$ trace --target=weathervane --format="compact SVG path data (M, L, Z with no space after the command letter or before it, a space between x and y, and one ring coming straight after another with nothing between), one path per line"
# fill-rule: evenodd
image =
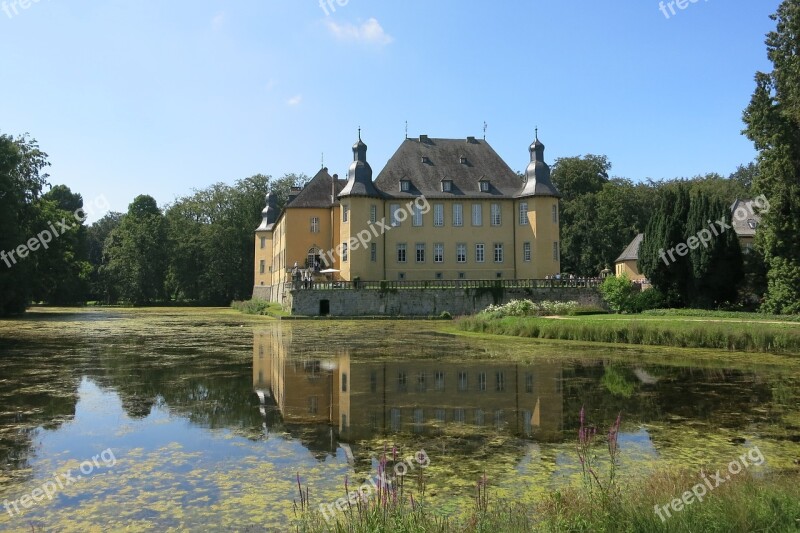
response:
M483 127L483 139L486 140L486 133L488 125L484 120Z
M408 139L408 122L406 119L405 124L405 139Z

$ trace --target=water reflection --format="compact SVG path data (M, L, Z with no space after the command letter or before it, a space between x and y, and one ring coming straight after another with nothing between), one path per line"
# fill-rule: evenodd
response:
M288 427L326 427L333 430L332 438L347 443L393 434L439 435L450 432L478 433L488 431L544 441L560 440L563 434L562 363L542 363L535 366L493 361L461 362L405 359L393 361L355 358L348 349L339 349L330 357L321 357L319 353L292 354L292 329L275 328L254 333L253 364L253 387L262 402L261 409L267 429L282 422ZM332 440L328 451L334 452Z

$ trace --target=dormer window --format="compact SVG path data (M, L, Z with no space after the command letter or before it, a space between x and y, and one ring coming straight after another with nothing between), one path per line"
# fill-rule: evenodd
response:
M488 180L481 180L479 183L479 188L480 192L489 192L490 188L490 184Z
M754 230L757 228L757 224L756 220L752 219L748 219L747 223L750 229Z
M442 180L442 191L445 192L452 192L452 180Z
M459 160L460 164L467 164L467 160L466 156L463 156L463 155L459 157Z
M411 185L409 180L401 180L400 183L400 190L403 192L409 192L411 187L409 186Z

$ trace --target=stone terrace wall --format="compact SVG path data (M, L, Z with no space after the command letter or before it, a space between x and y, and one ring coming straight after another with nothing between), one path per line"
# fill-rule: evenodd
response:
M491 304L503 304L514 299L529 299L535 302L548 300L553 301L576 301L583 305L605 306L598 290L593 288L558 287L552 288L508 289L463 289L459 288L379 290L375 289L335 289L293 290L287 293L287 297L284 302L284 307L295 315L319 316L322 300L329 301L330 316L436 316L446 311L455 316L473 314L482 310Z

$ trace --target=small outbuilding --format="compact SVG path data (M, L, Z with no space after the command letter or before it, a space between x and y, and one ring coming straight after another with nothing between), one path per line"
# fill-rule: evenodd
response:
M646 277L640 273L638 269L638 256L639 250L645 234L640 233L630 243L619 257L615 260L615 275L620 276L626 274L631 281L642 281Z

